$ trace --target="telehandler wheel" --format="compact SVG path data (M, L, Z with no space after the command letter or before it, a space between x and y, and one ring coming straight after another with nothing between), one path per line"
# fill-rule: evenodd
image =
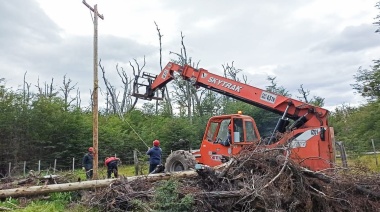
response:
M173 172L189 170L190 168L194 168L196 163L196 160L194 156L190 152L182 150L178 150L171 153L166 160L165 167L165 171L168 172Z

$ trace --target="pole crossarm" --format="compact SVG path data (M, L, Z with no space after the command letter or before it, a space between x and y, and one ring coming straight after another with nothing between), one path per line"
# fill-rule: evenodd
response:
M81 2L93 12L95 13L94 7L93 9L89 4L86 4L88 3L84 0ZM101 18L103 20L104 20L104 16L100 14L97 12L96 13L100 19Z

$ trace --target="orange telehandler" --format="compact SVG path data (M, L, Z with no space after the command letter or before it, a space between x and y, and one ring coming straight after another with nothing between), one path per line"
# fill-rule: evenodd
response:
M333 128L328 126L328 110L305 103L298 100L276 94L236 81L214 74L202 68L196 69L188 65L183 66L169 62L158 76L143 72L141 78L147 79L147 84L140 83L136 79L133 90L133 96L148 100L154 99L158 100L162 99L165 85L176 77L181 77L197 88L202 87L281 115L279 120L270 138L264 141L261 138L253 118L240 113L228 115L213 116L209 120L199 150L193 151L176 150L168 156L165 166L165 171L178 171L190 169L197 163L213 167L221 164L226 161L232 156L240 152L245 145L259 145L264 148L288 147L291 151L290 158L304 167L316 171L328 169L334 167L335 157L334 149L335 145ZM146 87L145 93L138 92L141 87Z

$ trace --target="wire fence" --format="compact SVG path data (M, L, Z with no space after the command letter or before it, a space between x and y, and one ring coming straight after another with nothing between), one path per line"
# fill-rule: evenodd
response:
M38 174L42 173L47 175L50 174L54 174L57 172L65 172L69 171L73 172L82 168L83 154L82 156L69 158L58 158L51 160L31 160L18 162L14 162L0 161L0 179L3 178L21 176L27 176L31 172ZM123 165L135 165L137 159L140 163L144 163L148 164L148 156L141 152L129 152L122 155L118 155L114 154L115 157L119 157L121 160ZM364 152L358 153L354 153L357 151L352 151L352 148L346 146L345 149L347 153L347 159L354 159L361 155L371 155L371 158L375 158L376 166L380 166L379 165L378 157L380 154L375 147L373 140L372 141L372 146L371 150ZM99 167L104 166L104 158L99 156L98 160ZM337 148L336 150L336 160L338 163L341 159L341 155ZM162 158L163 164L169 155L169 154L163 153Z
M45 175L54 174L57 172L65 172L69 171L73 172L82 168L83 164L82 165L83 156L79 157L75 157L62 159L63 158L59 158L52 160L33 160L17 162L11 162L1 161L0 164L1 170L0 174L0 178L3 178L19 176L27 176L32 172L35 174L39 174L41 173ZM123 165L136 165L136 159L133 152L132 152L125 155L119 156L115 154L111 156L119 157ZM140 163L144 163L148 164L148 157L142 154L143 153L138 153L137 156ZM98 166L100 167L104 166L104 158L98 157ZM162 161L165 161L168 155L169 154L162 154Z

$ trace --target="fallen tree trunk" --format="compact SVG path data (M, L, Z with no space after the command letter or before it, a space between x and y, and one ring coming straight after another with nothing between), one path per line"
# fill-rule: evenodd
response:
M0 198L15 197L25 196L38 195L56 192L64 192L96 188L107 187L113 182L120 180L124 180L130 182L140 179L144 179L148 181L154 181L165 180L171 178L189 178L194 177L198 175L196 171L191 170L189 171L169 173L153 174L149 175L128 177L119 179L118 178L114 179L97 180L77 182L72 183L58 184L47 185L41 186L21 187L12 189L0 190Z

